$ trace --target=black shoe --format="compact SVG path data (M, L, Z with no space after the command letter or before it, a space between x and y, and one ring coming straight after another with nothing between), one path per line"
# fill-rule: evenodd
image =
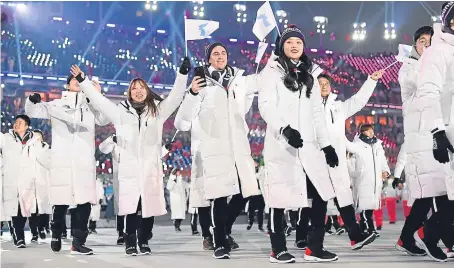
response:
M192 235L199 235L200 234L199 231L195 230L196 231L192 231Z
M391 222L390 220L389 224L396 224L396 222Z
M308 248L307 247L305 253L304 258L305 260L311 262L330 262L338 260L338 256L335 254L323 249L317 251L313 251Z
M137 246L137 238L136 234L129 235L125 233L123 237L124 237L125 245L125 254L128 256L136 256L138 255Z
M246 229L249 230L251 230L252 225L250 224L248 224Z
M45 240L46 238L46 232L43 230L42 229L39 233L39 235L40 239Z
M346 229L342 227L341 227L337 229L335 233L336 235L340 235L346 232Z
M203 250L214 250L213 238L210 235L209 237L205 237L203 240Z
M266 232L265 231L263 227L264 226L259 226L258 229L258 231L262 232Z
M402 252L404 252L411 256L424 256L428 254L424 251L426 250L420 249L417 245L416 247L416 243L411 244L409 243L405 244L399 239L396 245L395 244L396 249Z
M94 229L89 229L89 234L97 234L97 231Z
M22 239L21 239L17 241L16 246L18 248L26 248L26 245L24 240Z
M33 243L37 243L38 241L38 236L37 235L33 235L31 239L32 244Z
M325 234L326 232L325 236L330 236L334 234L335 233L330 230L326 230Z
M272 263L294 263L295 261L295 257L286 251L283 251L276 254L272 251L270 256L269 261Z
M228 250L227 250L223 247L219 247L215 249L213 253L213 258L218 259L230 259L230 255Z
M380 225L381 226L377 226L377 230L379 231L382 230L382 226Z
M239 246L233 238L232 236L228 235L227 238L230 249L231 250L235 250L239 249Z
M430 258L437 262L446 262L447 260L447 256L440 247L438 247L437 243L428 243L425 238L424 231L425 231L423 227L421 227L416 233L415 231L414 237L417 246L425 250L425 251Z
M305 240L301 240L296 242L295 242L294 246L298 249L301 250L305 250L307 247L307 241Z
M144 243L145 244L139 244L140 255L144 255L151 254L151 250L148 244Z
M124 245L124 237L123 236L119 236L117 240L117 245Z
M362 234L360 238L356 241L351 241L351 246L352 250L358 250L367 245L371 243L375 240L376 236L374 233L370 233L372 234Z
M51 248L54 253L60 252L62 246L61 239L62 238L56 237L52 237L51 244Z
M175 227L175 231L177 232L181 232L181 231L180 227Z
M67 232L63 233L62 232L61 239L65 239L66 241L67 237Z
M74 243L73 243L70 254L73 255L91 255L93 254L93 250L89 248L84 245L74 245Z

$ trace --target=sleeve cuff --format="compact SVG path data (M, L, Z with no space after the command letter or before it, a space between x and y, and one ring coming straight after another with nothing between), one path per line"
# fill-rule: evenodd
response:
M200 93L198 92L196 93L192 91L192 88L190 88L189 91L191 94L191 95L196 96Z

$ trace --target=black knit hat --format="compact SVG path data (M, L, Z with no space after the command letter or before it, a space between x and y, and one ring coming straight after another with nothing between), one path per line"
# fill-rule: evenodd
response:
M226 46L223 44L219 42L215 42L210 44L205 48L206 57L208 61L209 60L213 49L218 46L219 46L223 47L226 51L227 52L228 52Z
M301 30L295 25L290 25L282 32L279 45L282 54L283 56L283 52L284 44L288 38L295 37L300 38L305 44L305 37Z
M428 34L432 37L434 33L434 31L432 27L430 26L424 26L420 28L414 33L414 43L424 34Z
M450 25L450 23L454 16L454 1L450 1L452 2L447 2L443 4L442 9L441 15L442 19L442 23L445 27L449 27Z
M28 126L29 126L31 122L29 117L27 115L23 114L20 114L16 116L15 121L18 119L21 119L25 121Z

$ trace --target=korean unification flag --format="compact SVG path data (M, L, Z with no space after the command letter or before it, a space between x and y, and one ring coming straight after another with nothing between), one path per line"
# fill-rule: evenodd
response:
M255 63L259 64L262 58L264 53L265 53L267 46L268 48L268 43L260 42L259 43L256 56Z
M204 20L190 19L186 19L185 22L185 36L186 40L199 40L208 38L211 34L219 28L219 22L215 21Z
M276 27L277 27L276 22L273 11L271 7L269 2L267 1L258 9L257 14L256 20L253 27L253 32L257 37L260 41L263 41L268 34Z
M408 45L400 44L399 43L398 51L398 55L396 56L396 60L400 62L403 62L404 58L408 58L410 55L413 49L413 47Z

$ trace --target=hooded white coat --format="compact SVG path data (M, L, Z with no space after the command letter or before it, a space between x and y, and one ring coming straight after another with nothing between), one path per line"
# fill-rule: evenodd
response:
M404 125L407 160L405 168L406 179L409 184L411 199L416 199L439 196L448 194L449 199L454 200L454 186L453 171L448 164L441 164L433 157L433 136L432 131L445 130L449 140L454 144L454 124L450 121L454 120L454 111L452 103L454 84L454 35L435 30L432 46L426 49L415 67L407 65L408 69L416 68L415 72L406 72L404 68L399 74L400 84L413 83L408 89L414 89L413 97L408 104L404 103Z
M207 76L207 85L196 95L187 93L178 113L179 120L188 126L197 119L200 127L197 136L200 143L197 147L197 152L195 156L197 163L198 174L202 174L203 179L204 199L208 200L240 194L239 179L241 183L241 191L244 198L255 194L258 188L255 176L255 170L247 135L249 130L245 120L245 107L249 105L248 96L253 95L257 90L257 81L259 76L255 75L243 76L244 70L234 68L234 75L226 89L221 84ZM189 127L183 127L177 124L177 129L189 129ZM198 183L196 187L202 187Z
M79 85L98 111L102 112L114 125L116 130L118 155L119 207L118 215L126 215L136 213L140 199L141 201L143 218L163 215L167 213L164 194L162 163L162 138L163 124L177 108L183 99L188 76L178 73L173 88L167 97L157 105L157 116L152 116L145 107L143 113L139 116L128 100L124 101L117 105L112 102L95 89L90 80L86 79Z
M350 98L344 101L336 100L337 94L331 93L327 98L324 107L326 123L328 130L330 142L338 154L339 161L339 165L334 168L328 167L332 184L340 207L344 207L353 204L352 193L350 186L350 177L348 172L347 161L345 154L346 150L345 137L345 120L352 116L362 109L367 103L375 89L377 83L378 82L369 77L358 92Z
M109 123L103 115L93 109L93 104L88 102L86 96L81 92L72 92L66 91L62 93L62 98L49 102L33 104L29 99L26 100L25 109L26 114L32 118L50 119L52 127L52 137L50 179L49 197L51 205L75 205L88 203L96 204L96 184L95 135L95 124L100 125L105 125Z
M36 194L38 210L39 214L52 214L52 207L50 204L49 194L50 180L50 172L49 172L51 164L50 163L51 152L47 143L43 143L43 150L41 154L37 157L36 174Z
M312 75L314 79L314 83L310 97L306 97L306 89L305 85L300 91L293 92L285 87L283 80L285 72L280 64L272 59L261 73L259 88L259 110L267 125L263 155L265 164L265 179L263 191L265 200L270 208L300 208L309 206L306 184L306 173L323 200L327 201L335 196L332 184L329 177L328 168L324 154L321 149L330 145L328 130L326 124L317 76L322 72L321 68L314 66ZM280 132L283 127L289 126L298 130L303 141L303 147L298 149L291 147Z
M382 172L390 173L389 167L385 155L381 140L377 139L377 142L373 144L368 144L362 141L357 134L352 144L351 142L346 148L351 152L355 161L354 177L352 179L354 206L357 211L370 210L374 210L381 207L381 196L383 184L382 176Z
M3 170L2 187L3 197L2 201L3 209L2 213L3 217L16 217L18 214L18 209L20 204L21 213L23 217L30 217L32 213L36 213L36 190L35 183L36 179L37 163L36 158L44 151L41 143L36 136L34 138L32 133L28 132L31 136L24 145L16 135L12 129L6 134L0 133L0 147L3 157Z

